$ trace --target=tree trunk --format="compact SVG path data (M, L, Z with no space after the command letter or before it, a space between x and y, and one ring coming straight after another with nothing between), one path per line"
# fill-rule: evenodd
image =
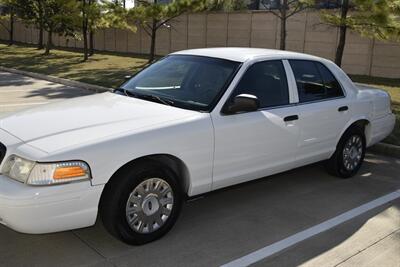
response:
M87 22L87 28L89 32L89 57L94 55L94 38L93 21L93 17L90 17L90 22L88 17ZM91 6L97 1L95 0L88 0L89 7L90 6Z
M84 29L83 32L83 40L84 46L83 50L84 56L84 61L87 61L89 56L88 49L88 42L87 33L87 29Z
M89 33L89 56L93 56L94 54L94 34L93 30L90 30Z
M286 18L282 17L280 20L281 21L281 25L280 40L280 50L285 50L286 48L286 34L287 36L286 27Z
M50 51L52 47L52 30L49 30L48 33L48 37L45 53L43 54L48 55L50 54Z
M87 61L88 59L88 40L87 36L88 32L88 20L86 12L86 0L83 0L82 3L82 17L83 17L82 21L82 25L83 43L84 48L83 46L84 61Z
M13 9L11 9L10 14L10 21L9 38L9 44L10 46L14 44L14 29L15 15Z
M341 9L341 24L339 27L339 39L338 46L336 52L335 59L335 63L340 67L342 63L342 61L346 40L346 36L347 28L346 21L347 15L349 8L349 0L343 0L342 6Z
M43 8L42 1L38 1L39 7L39 35L38 46L38 50L40 50L44 48L43 40L44 34L43 16Z
M39 33L38 48L37 46L38 50L40 50L44 48L43 40L44 38L43 39L44 33L43 27L41 24L39 27Z
M287 14L288 0L283 0L283 2L280 8L281 17L280 20L281 24L280 31L280 50L285 50L286 48L286 40L287 32L286 28Z
M155 55L155 48L156 40L157 26L157 22L154 18L153 21L151 32L151 42L150 53L148 63L152 63L154 61Z

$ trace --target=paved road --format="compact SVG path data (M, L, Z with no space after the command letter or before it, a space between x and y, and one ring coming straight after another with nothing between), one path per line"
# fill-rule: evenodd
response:
M10 112L14 112L20 110L52 102L79 96L90 94L89 91L62 85L46 81L39 80L24 76L4 72L0 72L0 116Z
M220 266L266 246L273 244L382 196L400 189L400 160L369 154L358 176L345 180L329 176L319 163L209 194L204 197L187 203L177 224L167 236L160 240L144 246L130 247L112 238L104 229L100 221L95 226L84 229L45 235L24 235L0 226L0 266L85 266L96 267L119 266ZM400 198L398 198L280 252L256 263L255 266L342 266L369 266L400 267ZM0 103L25 103L24 98L34 92L38 92L35 102L53 101L78 95L78 91L36 80L0 73L1 77L11 77L16 86L5 86L5 80L0 77L0 91L22 88L21 94L13 93L8 96L0 92ZM47 93L42 94L41 84L47 87L51 86L51 95L68 96L51 98Z

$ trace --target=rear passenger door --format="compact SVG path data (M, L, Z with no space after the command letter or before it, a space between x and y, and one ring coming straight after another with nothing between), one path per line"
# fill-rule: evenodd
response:
M299 116L298 124L300 132L296 160L300 163L299 165L311 163L329 157L335 149L338 136L350 118L348 101L345 96L345 92L341 85L329 69L321 62L304 60L289 60L296 82L299 100L298 108Z

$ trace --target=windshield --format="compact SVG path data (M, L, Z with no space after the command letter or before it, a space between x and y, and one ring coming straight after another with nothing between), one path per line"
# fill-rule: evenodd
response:
M139 73L134 77L123 85L121 88L127 91L127 95L131 95L137 97L170 105L194 110L207 111L211 110L233 78L233 77L241 63L221 59L197 56L177 55L171 55L153 64Z

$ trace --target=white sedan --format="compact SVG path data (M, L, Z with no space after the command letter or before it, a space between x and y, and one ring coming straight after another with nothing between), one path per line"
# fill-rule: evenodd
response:
M389 94L381 90L358 88L341 69L330 61L310 55L273 50L241 48L209 48L183 51L171 54L140 72L113 92L77 98L16 113L0 120L0 223L20 232L37 234L69 230L93 225L98 214L111 234L128 244L142 244L155 240L169 231L177 219L183 202L187 198L221 188L274 174L319 161L325 161L328 172L342 178L352 177L361 168L366 148L380 141L390 134L394 126L395 118L391 111Z

